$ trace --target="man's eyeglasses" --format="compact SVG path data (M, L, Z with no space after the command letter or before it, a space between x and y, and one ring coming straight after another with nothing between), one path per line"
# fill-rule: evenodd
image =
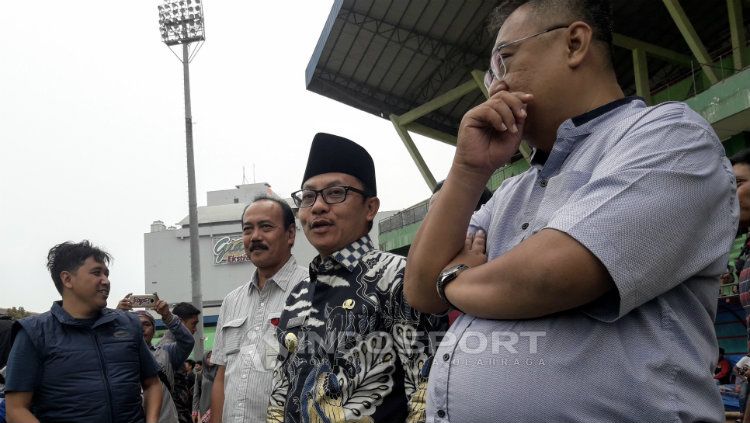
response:
M363 191L350 186L332 186L319 190L303 189L292 193L292 198L297 207L304 208L311 207L315 202L319 193L326 204L335 204L344 202L349 191L355 192L367 198L367 194Z
M501 50L510 46L515 45L524 41L552 31L569 27L569 25L558 25L534 34L509 42L497 45L493 49L491 56L490 68L486 72L484 78L485 87L489 89L494 80L504 79L507 73L507 69Z

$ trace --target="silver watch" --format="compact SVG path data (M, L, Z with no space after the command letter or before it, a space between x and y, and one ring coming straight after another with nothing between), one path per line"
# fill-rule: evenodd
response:
M447 304L452 308L456 309L450 302L447 298L445 294L445 288L449 282L453 281L463 271L470 267L464 264L463 264L459 264L446 269L440 273L436 285L438 295L443 302Z

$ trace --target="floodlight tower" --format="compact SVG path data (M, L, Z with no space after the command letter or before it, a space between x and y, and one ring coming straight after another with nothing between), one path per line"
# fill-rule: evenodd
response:
M202 297L199 252L199 229L197 213L192 119L189 74L189 65L205 41L203 9L201 0L163 0L162 4L158 6L160 33L163 41L183 64L186 141L189 207L190 250L192 302L195 307L202 311ZM203 313L201 313L195 335L194 357L202 360L204 351L203 328ZM172 48L177 45L182 45L182 57L178 56ZM191 52L190 45L194 44Z

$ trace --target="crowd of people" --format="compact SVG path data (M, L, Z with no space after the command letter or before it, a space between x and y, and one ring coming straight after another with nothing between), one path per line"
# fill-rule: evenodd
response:
M379 250L368 235L380 206L373 159L365 149L349 139L325 133L314 135L299 190L291 194L303 233L319 254L309 263L298 263L292 253L297 231L295 212L285 200L263 194L247 205L240 218L245 252L255 269L247 282L226 295L219 313L214 344L193 384L192 419L216 423L408 422L641 421L724 422L723 406L714 378L718 348L713 324L717 309L717 291L739 223L750 222L750 197L712 127L684 103L670 102L649 106L639 97L625 97L613 70L610 4L603 0L533 0L504 2L490 17L497 38L485 80L490 99L467 112L461 121L453 163L413 241L407 258ZM191 334L200 312L159 301L155 309L168 329L166 337L153 347L154 321L148 312L131 313L128 297L114 310L106 308L110 255L86 241L56 245L49 253L48 268L61 297L49 312L18 321L5 377L8 422L176 422L186 409L191 372L183 366L194 344ZM534 148L529 170L507 180L488 199L484 187L494 171L509 162L524 139Z

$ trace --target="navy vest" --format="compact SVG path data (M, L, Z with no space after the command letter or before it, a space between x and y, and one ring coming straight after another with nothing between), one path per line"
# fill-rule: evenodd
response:
M82 324L71 317L61 306L61 302L55 302L49 312L17 321L28 334L40 355L42 362L42 373L33 396L32 412L42 423L144 423L144 414L142 406L139 346L143 339L139 319L132 314L104 308L101 315L91 327Z

